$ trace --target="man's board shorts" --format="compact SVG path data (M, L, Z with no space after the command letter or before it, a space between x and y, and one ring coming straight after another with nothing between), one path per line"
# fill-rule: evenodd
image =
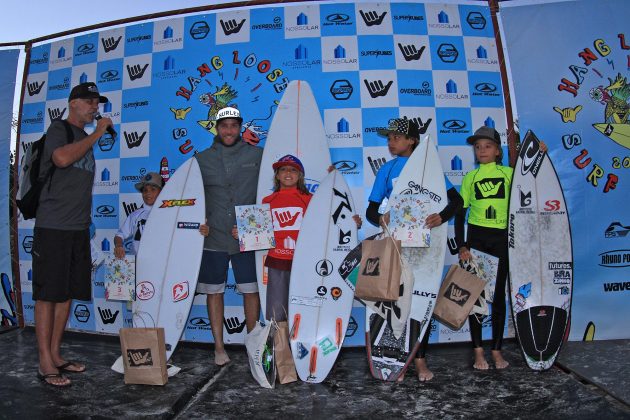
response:
M33 292L32 299L59 303L72 299L88 301L92 300L91 291L91 253L89 229L81 230L61 230L35 227L32 254L33 282L32 286Z
M226 252L209 250L204 249L201 264L196 292L204 294L215 294L224 293L225 287L228 277L228 270L230 261L237 288L240 293L258 293L258 287L255 266L255 256L253 251L238 253L230 255Z

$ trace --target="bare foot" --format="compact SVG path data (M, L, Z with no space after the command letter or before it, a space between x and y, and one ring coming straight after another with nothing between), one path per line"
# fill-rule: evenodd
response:
M225 350L221 351L219 351L215 350L215 364L219 366L223 366L230 362L230 358Z
M492 350L491 354L495 364L496 369L504 369L508 367L509 366L509 362L508 362L504 359L500 350Z
M474 348L474 358L475 360L473 366L474 369L483 370L487 370L489 369L489 365L486 359L485 360L484 352L483 348L479 347L480 348Z
M434 376L431 370L427 367L426 358L416 358L415 363L416 371L418 376L418 380L421 382L430 381Z

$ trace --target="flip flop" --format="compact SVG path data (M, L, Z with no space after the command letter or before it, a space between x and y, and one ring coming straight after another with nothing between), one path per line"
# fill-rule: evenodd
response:
M59 373L47 374L43 374L39 372L38 371L37 377L40 381L44 383L53 387L57 387L61 388L68 387L72 385L72 381L66 384L57 384L53 382L51 382L47 379L55 378L59 378L68 379L63 374Z
M85 365L82 370L78 370L79 367L80 369L80 365L76 362L72 361L68 361L62 365L56 367L60 372L67 373L81 373L85 372L86 368ZM77 368L78 369L67 369L71 366L73 366Z

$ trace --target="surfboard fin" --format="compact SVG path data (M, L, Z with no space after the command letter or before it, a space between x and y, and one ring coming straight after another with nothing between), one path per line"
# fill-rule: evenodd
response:
M338 317L337 319L336 317L336 336L335 334L336 340L336 345L339 347L341 344L343 337L343 330L342 332L343 327L343 323L342 319Z
M301 316L300 314L295 314L294 316L294 320L291 333L292 340L296 340L297 338L300 324Z
M317 362L317 353L318 351L317 346L312 346L311 351L311 353L309 365L309 372L311 376L314 376L315 374Z

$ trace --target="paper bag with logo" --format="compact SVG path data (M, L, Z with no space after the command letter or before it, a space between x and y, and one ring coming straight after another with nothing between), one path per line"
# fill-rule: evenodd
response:
M164 328L121 328L120 333L121 348L124 364L124 378L125 384L134 384L163 385L167 383L168 379L166 363L166 353Z
M394 301L398 300L399 296L401 273L402 270L400 253L401 241L395 239L390 236L385 236L385 238L377 240L364 240L362 244L362 254L355 292L355 297L362 300L383 301Z
M297 374L291 351L289 340L289 333L287 321L280 321L282 322L277 322L278 330L274 337L276 369L278 373L278 379L281 384L284 384L297 381Z
M483 290L485 285L485 281L463 269L458 264L453 264L449 269L444 279L440 289L433 314L433 317L443 324L454 330L458 330L462 327L471 311L475 302Z

